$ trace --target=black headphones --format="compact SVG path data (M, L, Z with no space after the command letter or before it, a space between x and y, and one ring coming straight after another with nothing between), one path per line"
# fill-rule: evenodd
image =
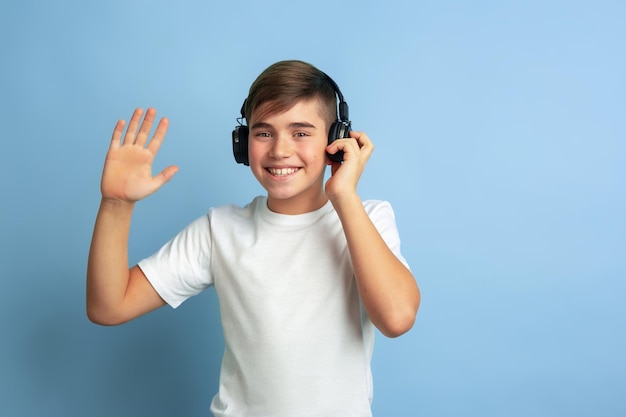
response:
M328 145L338 139L351 137L349 135L351 128L351 123L349 120L349 108L337 84L329 76L324 73L324 77L329 81L339 99L338 108L338 119L330 126L328 137ZM240 109L241 117L237 119L239 125L235 127L232 133L232 137L233 151L236 162L247 166L249 165L248 146L249 129L247 125L243 124L245 117L247 98ZM333 161L341 163L343 160L343 151L339 151L334 154L327 154L329 158Z

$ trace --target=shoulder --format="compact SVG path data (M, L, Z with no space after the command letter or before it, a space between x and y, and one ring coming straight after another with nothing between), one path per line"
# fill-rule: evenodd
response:
M388 201L380 200L363 200L363 206L365 210L371 218L374 214L387 214L393 216L393 209L391 205Z
M381 200L363 200L363 206L367 214L372 222L381 233L386 230L396 230L396 216L390 202Z
M239 233L256 227L259 218L265 203L265 197L259 196L248 203L242 206L231 204L210 208L207 216L210 229L212 233Z
M209 212L208 214L209 218L218 217L250 217L261 208L265 201L265 196L257 196L250 202L244 205L229 204L210 208Z

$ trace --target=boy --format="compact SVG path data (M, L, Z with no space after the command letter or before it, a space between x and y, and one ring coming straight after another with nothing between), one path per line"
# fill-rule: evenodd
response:
M121 324L166 304L173 306L213 285L219 298L225 343L219 389L210 406L216 417L371 416L372 386L370 364L374 339L374 326L389 337L397 337L412 328L420 301L419 289L400 252L400 244L390 204L378 201L361 201L355 189L373 149L372 141L362 131L329 140L329 128L338 120L336 94L344 102L333 79L309 64L299 61L282 61L267 68L252 85L241 113L248 123L242 131L248 147L244 160L268 195L256 197L245 207L226 206L214 208L184 229L156 253L128 270L127 245L133 204L154 192L174 175L178 168L171 165L153 178L150 167L167 130L168 119L161 119L151 140L147 140L157 112L153 109L135 111L123 139L124 121L116 123L101 182L102 199L95 226L88 263L87 286L87 314L92 321L106 325ZM325 165L331 165L332 176L324 183ZM344 160L337 162L333 156L342 152Z

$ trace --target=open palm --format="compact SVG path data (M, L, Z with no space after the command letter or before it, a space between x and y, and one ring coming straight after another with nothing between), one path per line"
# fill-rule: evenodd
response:
M179 169L175 166L169 166L156 176L152 176L152 163L166 134L169 121L165 118L161 119L152 138L148 144L148 137L156 115L156 109L149 108L140 127L139 124L143 113L143 109L136 109L130 121L126 133L122 139L125 124L123 120L118 121L113 133L110 147L107 154L101 184L102 198L130 202L134 202L142 199L153 193L171 178Z

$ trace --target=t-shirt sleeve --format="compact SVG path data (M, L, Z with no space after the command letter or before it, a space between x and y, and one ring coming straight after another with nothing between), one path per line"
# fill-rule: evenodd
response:
M190 224L162 247L154 254L142 260L138 264L156 291L171 307L176 308L187 299L199 293L213 284L213 277L211 271L211 238L209 218L206 214Z
M406 267L410 269L408 263L401 253L400 246L400 239L395 219L395 215L392 207L390 203L386 201L369 200L364 202L365 209L383 239L392 252Z

